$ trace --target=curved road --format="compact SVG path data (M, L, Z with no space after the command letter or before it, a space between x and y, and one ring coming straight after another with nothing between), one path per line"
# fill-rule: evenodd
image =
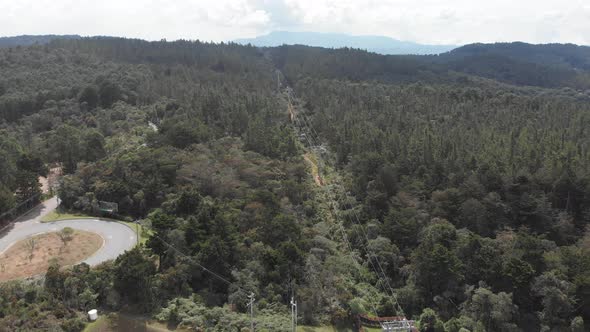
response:
M0 253L2 253L14 243L18 241L39 233L52 232L58 231L66 227L97 233L103 238L104 242L102 247L95 253L83 261L90 265L96 265L107 260L114 259L125 251L133 248L137 241L137 236L134 230L126 225L117 222L94 219L76 219L42 223L40 221L42 217L56 208L58 204L55 197L44 202L34 209L17 220L13 227L0 234Z

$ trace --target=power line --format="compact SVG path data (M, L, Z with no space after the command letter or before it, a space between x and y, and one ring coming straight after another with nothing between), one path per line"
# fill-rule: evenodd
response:
M351 260L360 272L360 265L356 259L354 258L353 253L354 252L350 243L348 239L342 223L337 223L342 234L343 239L348 249ZM330 212L332 213L335 220L338 220L337 212L336 214L337 209L335 205L335 199L332 198L329 191L326 191L331 206ZM376 315L377 312L377 307L372 296L368 296L369 303ZM361 271L360 275L364 280L367 284L370 284ZM300 127L302 127L297 117L293 117ZM305 137L311 147L313 146L309 140L309 139L306 135ZM363 295L370 295L365 290Z
M404 315L403 309L399 303L397 296L391 285L387 276L384 270L380 261L379 257L367 248L366 248L365 252L369 255L369 262L377 274L379 278L380 280L384 280L391 294L396 306L396 311ZM348 203L348 205L354 216L356 220L355 224L359 226L358 228L362 231L364 237L368 246L369 239L368 235L365 230L360 221L360 218L352 204ZM379 277L379 271L377 271L373 262L373 257L374 257L383 278ZM316 143L319 139L317 132L311 127L316 137ZM309 123L312 121L306 121L306 116L302 112L302 116L305 122ZM347 204L345 200L345 206ZM312 138L313 140L313 133ZM385 285L382 286L385 287Z
M399 304L397 297L381 264L378 256L373 253L367 248L365 248L365 252L369 255L369 262L381 282L383 288L387 287L392 296L396 306L396 310L403 315L403 310ZM313 127L308 123L312 122L306 118L305 114L301 113L304 124L296 118L299 117L294 117L300 128L305 127L310 135L315 144L313 144L305 134L305 138L312 149L319 141L319 136ZM368 244L369 240L368 235L364 229L360 221L360 218L350 203L349 205L356 221L351 219L361 230ZM292 90L288 91L289 103L291 107L291 99L290 101ZM378 269L373 262L373 257L377 263ZM319 161L323 161L320 155ZM344 237L345 233L343 233Z
M41 197L43 193L38 193L28 198L24 201L20 203L16 206L0 215L0 222L6 216L11 216L11 218L6 224L6 225L0 228L0 232L2 232L9 227L14 223L20 218L36 208L40 204L38 204L27 210L23 212L15 218L13 214L18 212L21 207Z
M360 218L357 213L355 209L353 208L352 204L348 203L345 202L346 205L347 203L354 216L356 220L356 222L353 220L359 227L363 233L364 236L367 242L369 241L368 235L362 226L362 223L360 222ZM303 119L306 124L307 127L310 131L313 141L315 133L316 139L315 138L316 144L320 141L319 136L315 130L309 123L311 123L312 122L306 118L305 114L301 113ZM376 261L381 271L385 278L386 275L382 267L378 258L377 257ZM389 283L386 277L385 280ZM311 132L312 130L313 132L312 134ZM322 160L320 157L320 161ZM389 287L392 289L390 285ZM369 253L368 250L367 253Z
M201 264L197 261L191 256L187 255L177 248L171 244L167 242L159 236L154 232L150 235L155 237L170 248L202 269L215 277L221 281L229 285L235 285L231 282L227 278L215 272ZM137 220L138 221L134 221L139 224L143 227L147 227L153 230L153 228L144 224ZM243 287L237 286L238 290L245 290Z
M41 193L37 193L39 194L35 194L29 197L25 200L20 203L11 209L5 212L0 215L0 219L7 215L11 214L16 211L24 205L31 202L33 200L38 198L43 194Z
M403 310L399 304L397 297L389 281L380 261L379 257L367 248L366 248L365 252L369 255L369 262L375 271L378 275L380 280L384 280L388 287L394 300L397 307L396 310L403 314ZM370 242L368 235L363 227L359 216L357 212L352 205L345 200L345 208L347 203L355 218L356 221L351 219L358 227L362 232L365 239L368 245L369 240ZM303 113L301 113L303 119L307 127L310 132L311 139L314 140L314 133L316 137L315 140L315 144L318 144L320 140L318 135L314 128L310 125L311 121L307 119L306 115ZM379 272L372 261L373 255L379 269ZM382 278L380 277L380 273L384 277ZM320 157L319 161L323 161Z

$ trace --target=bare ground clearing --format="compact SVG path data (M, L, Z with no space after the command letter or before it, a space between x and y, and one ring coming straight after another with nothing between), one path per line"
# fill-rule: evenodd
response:
M0 255L0 282L15 279L46 273L50 262L54 257L61 266L71 265L79 262L90 256L102 247L104 240L100 235L90 232L75 230L70 240L65 245L56 232L46 233L26 238L17 242L8 248L5 252Z

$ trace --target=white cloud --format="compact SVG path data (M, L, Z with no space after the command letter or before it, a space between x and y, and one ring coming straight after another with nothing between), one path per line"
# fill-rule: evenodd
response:
M258 33L270 22L270 16L264 9L252 6L250 1L244 0L225 1L221 0L173 1L155 0L135 1L113 0L92 1L86 0L22 0L16 1L0 0L0 33L7 35L32 34L68 34L125 36L157 40L162 38L173 39L186 38L184 39L221 40L234 38L245 33Z
M0 0L0 33L7 35L56 33L54 34L111 35L143 38L152 40L185 38L217 41L252 36L274 30L298 30L383 35L426 43L466 43L478 41L486 42L519 40L531 42L571 42L590 45L590 7L585 0L495 0L491 1L463 0L256 0L177 0L173 1L155 0L104 0L100 1L78 0Z
M584 1L572 0L555 1L551 0L500 0L488 1L466 0L382 0L358 1L344 0L340 1L326 0L284 0L303 20L302 28L309 30L341 31L360 34L376 34L429 43L459 43L521 40L533 42L573 42L590 44L590 36L585 32L590 31L590 8ZM557 14L559 19L554 19Z

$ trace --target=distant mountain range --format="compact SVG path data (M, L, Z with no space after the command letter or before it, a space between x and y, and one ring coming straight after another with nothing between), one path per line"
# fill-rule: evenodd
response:
M27 46L37 44L46 44L55 39L79 39L82 37L78 35L20 35L22 36L6 37L0 37L0 47Z
M333 33L300 32L275 31L263 36L247 39L238 39L233 41L242 44L250 44L261 47L271 47L283 45L303 45L330 48L340 48L347 47L368 50L366 51L384 54L414 54L419 55L444 53L456 48L456 45L428 45L394 39L389 37L382 36L360 35L359 36Z

